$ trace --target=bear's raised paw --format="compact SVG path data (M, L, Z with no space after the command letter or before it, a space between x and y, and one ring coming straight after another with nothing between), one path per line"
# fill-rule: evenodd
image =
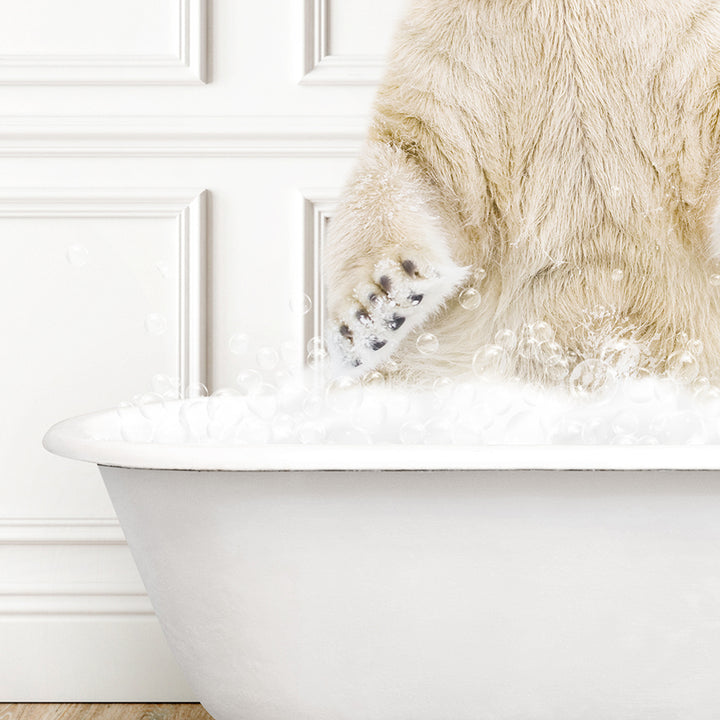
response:
M367 280L356 285L350 297L343 302L335 303L336 310L330 320L328 348L337 370L347 373L368 371L388 360L408 334L419 326L442 305L443 301L462 280L468 271L454 266L439 268L413 257L395 259L385 259L377 262Z

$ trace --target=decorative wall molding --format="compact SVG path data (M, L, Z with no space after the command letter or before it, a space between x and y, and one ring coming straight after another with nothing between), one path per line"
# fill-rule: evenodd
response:
M115 545L126 545L125 538L117 518L90 518L0 518L0 546L15 545L88 545L92 546Z
M206 49L207 23L206 0L178 0L178 36L176 42L177 54L138 55L56 54L0 54L0 85L115 85L119 84L140 85L167 85L204 83L206 79Z
M28 569L29 579L21 584L0 579L0 618L11 616L42 616L154 615L150 601L139 583L99 583L90 581L66 583L60 583ZM40 546L63 548L63 554L76 552L75 547L93 547L100 551L114 546L128 548L117 518L0 518L0 548L24 548ZM117 554L104 557L105 564L117 561Z
M0 157L262 157L355 157L358 153L368 125L364 117L332 116L217 116L213 117L185 116L161 117L153 116L74 117L70 116L5 116L0 119Z
M195 383L207 384L207 304L206 271L207 241L206 218L207 191L191 189L74 189L70 190L18 188L0 190L0 218L106 218L111 219L134 218L172 218L177 219L180 266L178 294L179 317L178 338L178 374L182 388Z
M375 85L380 81L385 64L384 57L372 55L331 55L330 50L329 0L305 0L305 73L300 82L305 85Z
M305 224L304 241L304 290L312 302L312 312L307 315L304 330L304 342L305 346L314 337L325 339L325 310L324 283L322 269L322 260L328 222L334 212L340 192L339 189L310 189L303 191Z
M99 588L88 583L75 583L70 586L56 588L49 585L42 584L16 587L0 585L0 618L23 616L95 616L99 615L126 616L154 616L154 611L148 597L145 593L130 592L111 586Z

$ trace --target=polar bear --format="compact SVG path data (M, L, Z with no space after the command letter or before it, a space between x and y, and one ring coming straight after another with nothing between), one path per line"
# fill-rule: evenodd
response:
M512 372L547 380L542 348L563 358L559 377L581 361L604 354L610 363L618 341L635 349L633 371L667 372L673 363L689 369L687 378L720 376L720 246L713 233L720 183L720 6L719 0L415 0L396 34L363 149L330 225L324 256L329 350L345 373L363 373L378 367L407 378L466 370L479 348L495 347L498 334L526 343L526 352L511 352ZM418 335L437 339L435 353L417 347Z

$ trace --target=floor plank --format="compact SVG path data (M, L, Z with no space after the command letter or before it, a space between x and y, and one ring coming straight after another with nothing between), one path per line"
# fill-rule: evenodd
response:
M181 704L144 704L114 703L110 704L90 703L55 704L45 703L20 703L6 704L0 703L0 720L213 720L200 704L185 703Z

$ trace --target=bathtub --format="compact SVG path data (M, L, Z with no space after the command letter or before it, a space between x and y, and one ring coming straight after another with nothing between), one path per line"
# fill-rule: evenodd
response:
M43 442L52 453L97 463L153 605L174 654L201 702L217 720L668 720L717 720L720 712L720 457L717 447L463 447L351 446L200 447L124 443L119 437L117 415L111 411L63 421L49 431Z

